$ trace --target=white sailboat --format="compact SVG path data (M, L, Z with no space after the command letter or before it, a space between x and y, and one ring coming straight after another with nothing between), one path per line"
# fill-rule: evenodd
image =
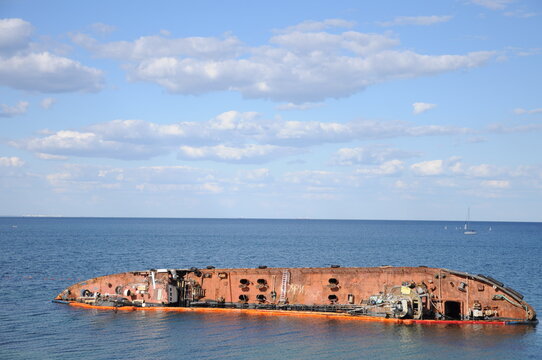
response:
M464 234L467 235L475 235L477 234L476 230L472 229L469 228L470 216L470 206L468 209L467 219L464 226Z

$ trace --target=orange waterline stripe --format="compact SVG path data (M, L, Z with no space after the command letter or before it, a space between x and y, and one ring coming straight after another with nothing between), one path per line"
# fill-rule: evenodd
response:
M507 321L492 321L470 320L427 320L399 319L368 316L355 316L344 314L334 314L315 312L292 311L276 310L241 309L219 308L197 308L175 307L143 307L125 306L121 307L103 306L99 306L75 302L69 302L68 305L82 308L102 310L139 311L155 311L178 312L216 312L214 313L232 312L271 316L317 317L322 318L341 319L365 321L411 324L473 324L496 325L506 325Z

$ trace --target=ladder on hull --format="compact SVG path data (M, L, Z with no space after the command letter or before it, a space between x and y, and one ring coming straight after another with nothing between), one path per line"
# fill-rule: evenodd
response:
M287 270L283 270L282 274L281 291L279 299L279 303L286 303L287 301L287 287L289 283L290 279L290 272Z

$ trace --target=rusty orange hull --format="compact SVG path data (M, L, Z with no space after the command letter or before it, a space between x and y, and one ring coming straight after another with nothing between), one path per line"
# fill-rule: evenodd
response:
M364 268L270 268L262 267L254 269L217 269L210 267L206 269L155 269L122 273L104 276L74 284L60 293L54 301L81 307L122 310L179 311L209 311L213 312L234 311L270 315L315 316L401 323L432 323L533 324L537 323L535 310L524 301L521 294L498 281L482 275L475 275L439 268L417 267L386 267Z

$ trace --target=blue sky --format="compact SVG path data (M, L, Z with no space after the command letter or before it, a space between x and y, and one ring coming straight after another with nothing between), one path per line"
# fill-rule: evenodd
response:
M0 9L0 215L392 219L463 220L470 206L472 220L517 221L542 221L542 88L542 4L538 1L505 0L288 2L220 1L113 1L1 1Z

